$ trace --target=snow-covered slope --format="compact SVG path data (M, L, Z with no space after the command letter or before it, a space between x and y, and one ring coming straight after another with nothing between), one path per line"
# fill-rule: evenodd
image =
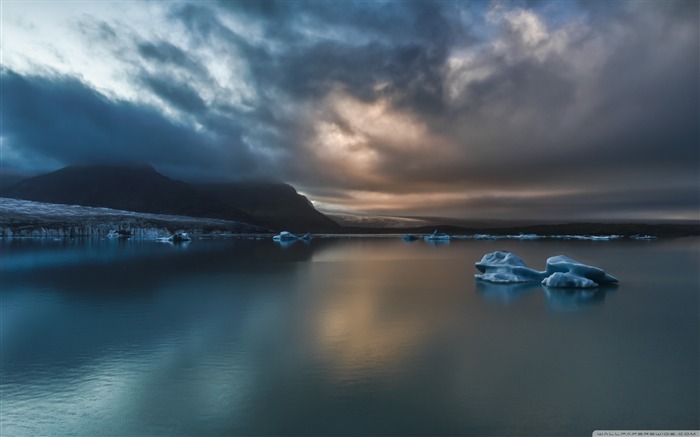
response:
M261 228L247 224L226 220L184 216L154 214L133 212L113 209L37 202L8 198L0 198L0 237L21 236L44 237L87 236L104 236L114 229L130 230L137 237L155 237L166 236L177 230L184 230L196 234L215 232L260 232Z

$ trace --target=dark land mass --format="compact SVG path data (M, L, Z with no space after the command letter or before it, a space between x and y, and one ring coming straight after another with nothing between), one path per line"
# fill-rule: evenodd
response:
M273 182L241 182L221 184L194 185L166 177L148 165L72 165L51 173L24 179L10 186L3 186L2 196L39 202L109 208L120 210L147 213L209 218L241 222L277 230L306 231L332 231L340 228L337 224L316 210L304 196L299 195L291 185Z
M285 183L256 181L240 181L242 182L215 184L205 184L196 186L202 191L213 197L220 202L243 211L253 218L256 223L276 229L298 232L312 231L317 232L331 232L338 231L342 228L334 221L314 208L310 201L304 196L298 194L295 188Z
M273 231L268 227L222 219L145 213L72 205L46 203L0 197L0 237L49 237L104 236L112 230L127 230L136 237L148 237L167 236L176 231L185 231L197 235L248 234L269 234ZM409 228L375 227L337 227L330 232L325 228L306 228L312 232L334 235L351 235L428 234L436 230L452 235L473 235L477 234L502 235L536 234L541 236L584 235L606 235L670 237L700 236L700 224L645 224L631 223L619 224L597 223L571 223L565 224L487 228L482 227L426 226Z
M476 234L503 235L535 234L543 236L584 235L620 235L624 236L647 235L657 237L677 237L700 236L700 223L693 224L679 223L646 224L642 223L566 223L564 224L550 224L504 227L503 225L496 227L463 227L446 225L416 227L388 228L349 227L343 228L343 232L351 234L429 234L435 230L451 235L472 235Z
M146 165L123 166L103 165L73 165L53 172L23 180L3 190L2 196L40 202L110 208L121 210L138 212L224 219L251 223L253 219L245 213L205 195L187 183L171 179L157 172L153 167Z
M0 196L46 203L108 208L116 210L232 222L222 227L228 230L263 232L282 231L341 234L426 234L436 230L453 235L467 235L480 234L503 235L532 234L557 236L566 235L648 235L659 237L700 236L700 223L554 223L511 222L504 220L460 221L456 219L424 218L413 218L415 225L388 217L368 218L362 226L347 222L342 226L314 208L310 201L288 184L265 181L244 181L214 184L191 184L166 177L148 165L74 165L46 174L20 180L11 185L4 183L18 179L20 175L5 174ZM15 215L9 205L3 210L4 218L13 217L12 227L18 226L25 232L34 227L59 226L64 219L62 213L54 219L31 220L30 214ZM164 223L153 217L137 223L132 216L125 224L132 227L144 226L163 227L166 223L186 229L215 229L199 221L174 221L169 218ZM67 209L71 227L80 223L80 213ZM105 219L111 224L116 223L113 215ZM216 221L215 226L220 229L221 223Z

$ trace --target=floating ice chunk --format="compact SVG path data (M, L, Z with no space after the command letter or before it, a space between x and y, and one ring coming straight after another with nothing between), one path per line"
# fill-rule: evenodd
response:
M273 240L278 242L283 241L295 241L300 238L290 232L286 231L282 231L280 234L273 236Z
M190 241L191 237L185 232L176 232L169 237L168 236L168 241L175 242L183 242Z
M491 273L478 274L474 276L483 281L495 283L511 284L518 283L535 282L539 279L536 278L534 279L528 275L524 275L512 273L502 272L493 272Z
M438 241L440 242L445 241L449 241L451 238L448 234L440 233L436 230L431 234L426 236L423 238L427 241Z
M587 278L570 273L556 272L541 281L543 286L555 288L592 288L599 287L597 283Z
M631 239L640 240L653 240L658 238L656 236L648 235L634 235L630 236Z
M599 268L583 264L573 259L563 255L551 257L547 260L546 272L548 276L558 272L563 273L568 273L588 279L598 284L607 284L619 282L616 278L604 272L606 271Z
M524 261L518 256L512 253L504 251L497 251L483 256L481 261L475 263L475 267L484 274L475 275L476 278L484 281L498 283L510 283L539 282L546 276L545 272L541 272L527 267Z
M475 263L475 267L483 274L474 275L478 280L500 284L508 284L534 282L541 282L545 287L568 288L594 288L599 286L619 282L616 278L606 273L602 269L586 265L564 255L555 256L548 259L546 265L546 270L542 272L527 267L521 257L509 252L501 251L484 254L481 261Z
M505 251L495 251L497 252L488 253L483 256L481 261L477 262L475 265L477 269L485 273L487 269L506 266L519 266L523 267L526 266L524 260L517 255L513 253Z

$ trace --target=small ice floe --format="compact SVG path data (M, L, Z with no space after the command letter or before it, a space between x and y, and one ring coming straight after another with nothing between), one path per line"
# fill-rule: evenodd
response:
M282 231L280 234L273 236L273 240L276 241L295 241L299 238L298 237L290 232L286 231Z
M572 235L568 234L562 235L551 235L529 234L522 234L475 234L471 236L465 236L465 238L469 238L477 240L526 240L549 239L579 240L596 241L607 241L619 239L623 237L622 235Z
M636 240L654 240L658 238L656 236L648 235L631 235L630 238Z
M120 238L124 239L131 238L133 235L131 231L125 230L119 229L121 230L110 230L108 234L107 233L106 238Z
M586 239L594 241L608 241L622 238L622 235L589 235L587 236L582 236L583 238L581 239Z
M416 235L408 234L404 234L402 238L403 238L404 241L415 241L419 239L420 237Z
M307 241L311 240L311 236L308 232L302 236L298 236L290 232L286 231L282 231L280 234L273 236L273 241L280 242L291 242L300 240Z
M173 242L182 242L191 241L191 237L185 232L177 232L168 237L168 241Z
M555 288L593 288L603 285L617 283L617 279L600 268L586 265L563 255L547 258L546 271L539 271L529 268L521 258L513 253L502 251L485 254L480 262L475 263L475 267L483 273L475 275L477 279L493 283L504 284L539 282L546 287Z
M546 236L535 234L520 234L508 234L504 235L484 234L474 234L471 238L478 240L499 240L503 239L524 240L532 240L544 238L548 238Z
M436 229L432 234L426 236L423 238L427 241L448 241L452 238L447 234L443 233L439 233Z

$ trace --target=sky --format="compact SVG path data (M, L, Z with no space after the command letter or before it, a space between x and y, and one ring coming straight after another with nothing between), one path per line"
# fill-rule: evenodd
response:
M323 210L388 215L507 219L604 220L700 219L700 4L696 1L308 1L5 1L0 2L1 46L0 167L4 172L41 173L77 163L148 162L168 176L189 181L222 181L263 177L291 183Z

